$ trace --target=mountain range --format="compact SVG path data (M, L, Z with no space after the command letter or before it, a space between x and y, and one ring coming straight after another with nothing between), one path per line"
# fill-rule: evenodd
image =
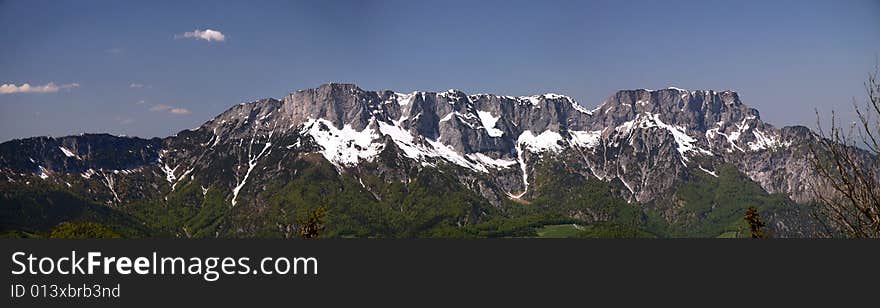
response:
M201 126L166 138L147 139L99 134L19 139L0 143L0 231L9 236L42 236L66 222L95 223L125 237L295 237L301 221L319 208L326 210L325 237L506 237L537 236L549 226L572 226L571 235L585 237L735 237L748 235L743 216L749 205L757 208L775 237L812 237L819 227L810 214L818 176L810 169L810 147L819 138L805 126L776 127L762 121L758 110L746 106L734 91L667 89L620 90L591 111L565 95L506 96L490 94L467 94L461 91L423 92L365 91L352 84L331 83L273 98L235 105Z

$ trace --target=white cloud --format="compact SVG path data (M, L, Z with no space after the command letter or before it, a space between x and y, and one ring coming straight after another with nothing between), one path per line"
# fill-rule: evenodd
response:
M191 113L188 109L184 108L173 108L168 111L172 114L181 115L186 115Z
M4 84L0 85L0 94L27 93L53 93L57 92L61 89L69 90L81 86L77 83L63 84L59 87L55 83L51 82L44 85L30 85L29 83L25 83L21 85L9 84Z
M157 112L164 112L174 107L168 105L162 104L158 104L153 106L150 108L150 111Z
M180 35L174 36L177 38L190 38L200 40L205 40L210 42L214 41L218 42L222 42L226 41L225 36L222 32L210 29L202 30L197 29L190 32L186 32Z
M145 84L135 83L131 83L129 86L129 88L144 88L149 86L143 85Z
M105 50L105 52L112 54L120 54L124 52L124 50L123 48L115 47L114 48L110 48Z
M175 115L187 115L191 113L188 109L179 107L172 106L164 104L158 104L152 106L149 110L153 112L158 112L167 113Z

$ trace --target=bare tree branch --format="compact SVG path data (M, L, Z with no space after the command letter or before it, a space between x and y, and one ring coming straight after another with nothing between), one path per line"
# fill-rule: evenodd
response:
M880 161L878 161L880 128L880 84L877 79L879 69L870 75L865 85L868 98L863 108L854 102L854 108L858 118L858 123L854 123L846 129L840 126L835 112L831 113L831 130L825 131L822 125L820 115L817 110L817 143L810 146L810 156L811 164L820 180L814 184L815 197L820 204L816 217L829 229L850 237L880 237Z

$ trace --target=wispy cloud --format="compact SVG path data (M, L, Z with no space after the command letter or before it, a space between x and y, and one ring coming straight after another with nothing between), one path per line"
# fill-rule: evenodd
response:
M153 105L149 110L153 112L164 112L174 107L168 105L162 104L156 104L158 105Z
M208 29L203 30L198 29L188 32L181 34L175 35L175 38L189 38L199 40L204 40L210 42L224 42L226 39L225 35L221 32L216 30Z
M153 112L167 113L175 115L187 115L191 113L188 109L179 107L172 106L164 104L157 104L152 106L149 110Z
M21 85L9 84L4 84L0 85L0 94L28 93L54 93L59 91L59 89L69 90L81 86L77 83L63 84L59 86L52 82L44 85L30 85L29 83L25 83Z
M124 125L128 125L133 123L134 121L135 120L130 117L124 116L116 116L115 119L118 124Z
M172 114L181 115L187 115L191 113L188 109L184 108L173 108L168 111Z
M120 54L124 52L124 48L114 47L112 48L106 49L105 52L112 54Z
M152 88L152 86L151 85L147 85L139 83L131 83L129 86L129 88Z

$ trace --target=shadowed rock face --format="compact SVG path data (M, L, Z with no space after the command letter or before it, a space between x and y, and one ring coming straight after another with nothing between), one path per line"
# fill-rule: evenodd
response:
M37 174L43 181L71 182L71 177L103 184L81 184L93 199L113 205L172 192L177 185L191 181L225 190L229 204L255 199L254 192L284 169L280 161L290 156L319 153L342 173L381 172L387 181L408 181L406 173L385 165L368 172L357 167L386 154L419 168L431 168L441 164L455 166L457 179L496 205L504 198L528 200L539 196L529 184L535 182L536 166L546 160L564 160L570 172L605 181L622 183L621 192L630 202L649 203L664 200L674 204L677 184L695 179L696 172L714 175L719 166L730 163L770 193L783 193L798 203L811 200L809 184L815 176L808 166L808 144L816 138L806 127L776 128L761 121L759 112L743 104L734 91L691 91L673 88L658 90L627 90L616 92L591 112L567 96L552 94L518 97L484 94L468 95L460 91L399 93L391 91L365 91L352 84L331 84L292 93L280 99L266 99L236 105L194 130L185 130L170 138L149 140L96 135L16 140L0 144L0 181L25 181ZM125 182L136 182L122 192L116 188ZM123 175L111 170L128 170Z
M76 173L83 173L90 169L119 170L129 170L155 163L162 146L161 139L156 138L149 140L138 138L119 137L106 134L84 134L77 136L70 136L58 138L46 137L39 137L15 140L10 141L0 144L0 166L7 172L16 171L29 174L36 172L42 167L45 172Z

